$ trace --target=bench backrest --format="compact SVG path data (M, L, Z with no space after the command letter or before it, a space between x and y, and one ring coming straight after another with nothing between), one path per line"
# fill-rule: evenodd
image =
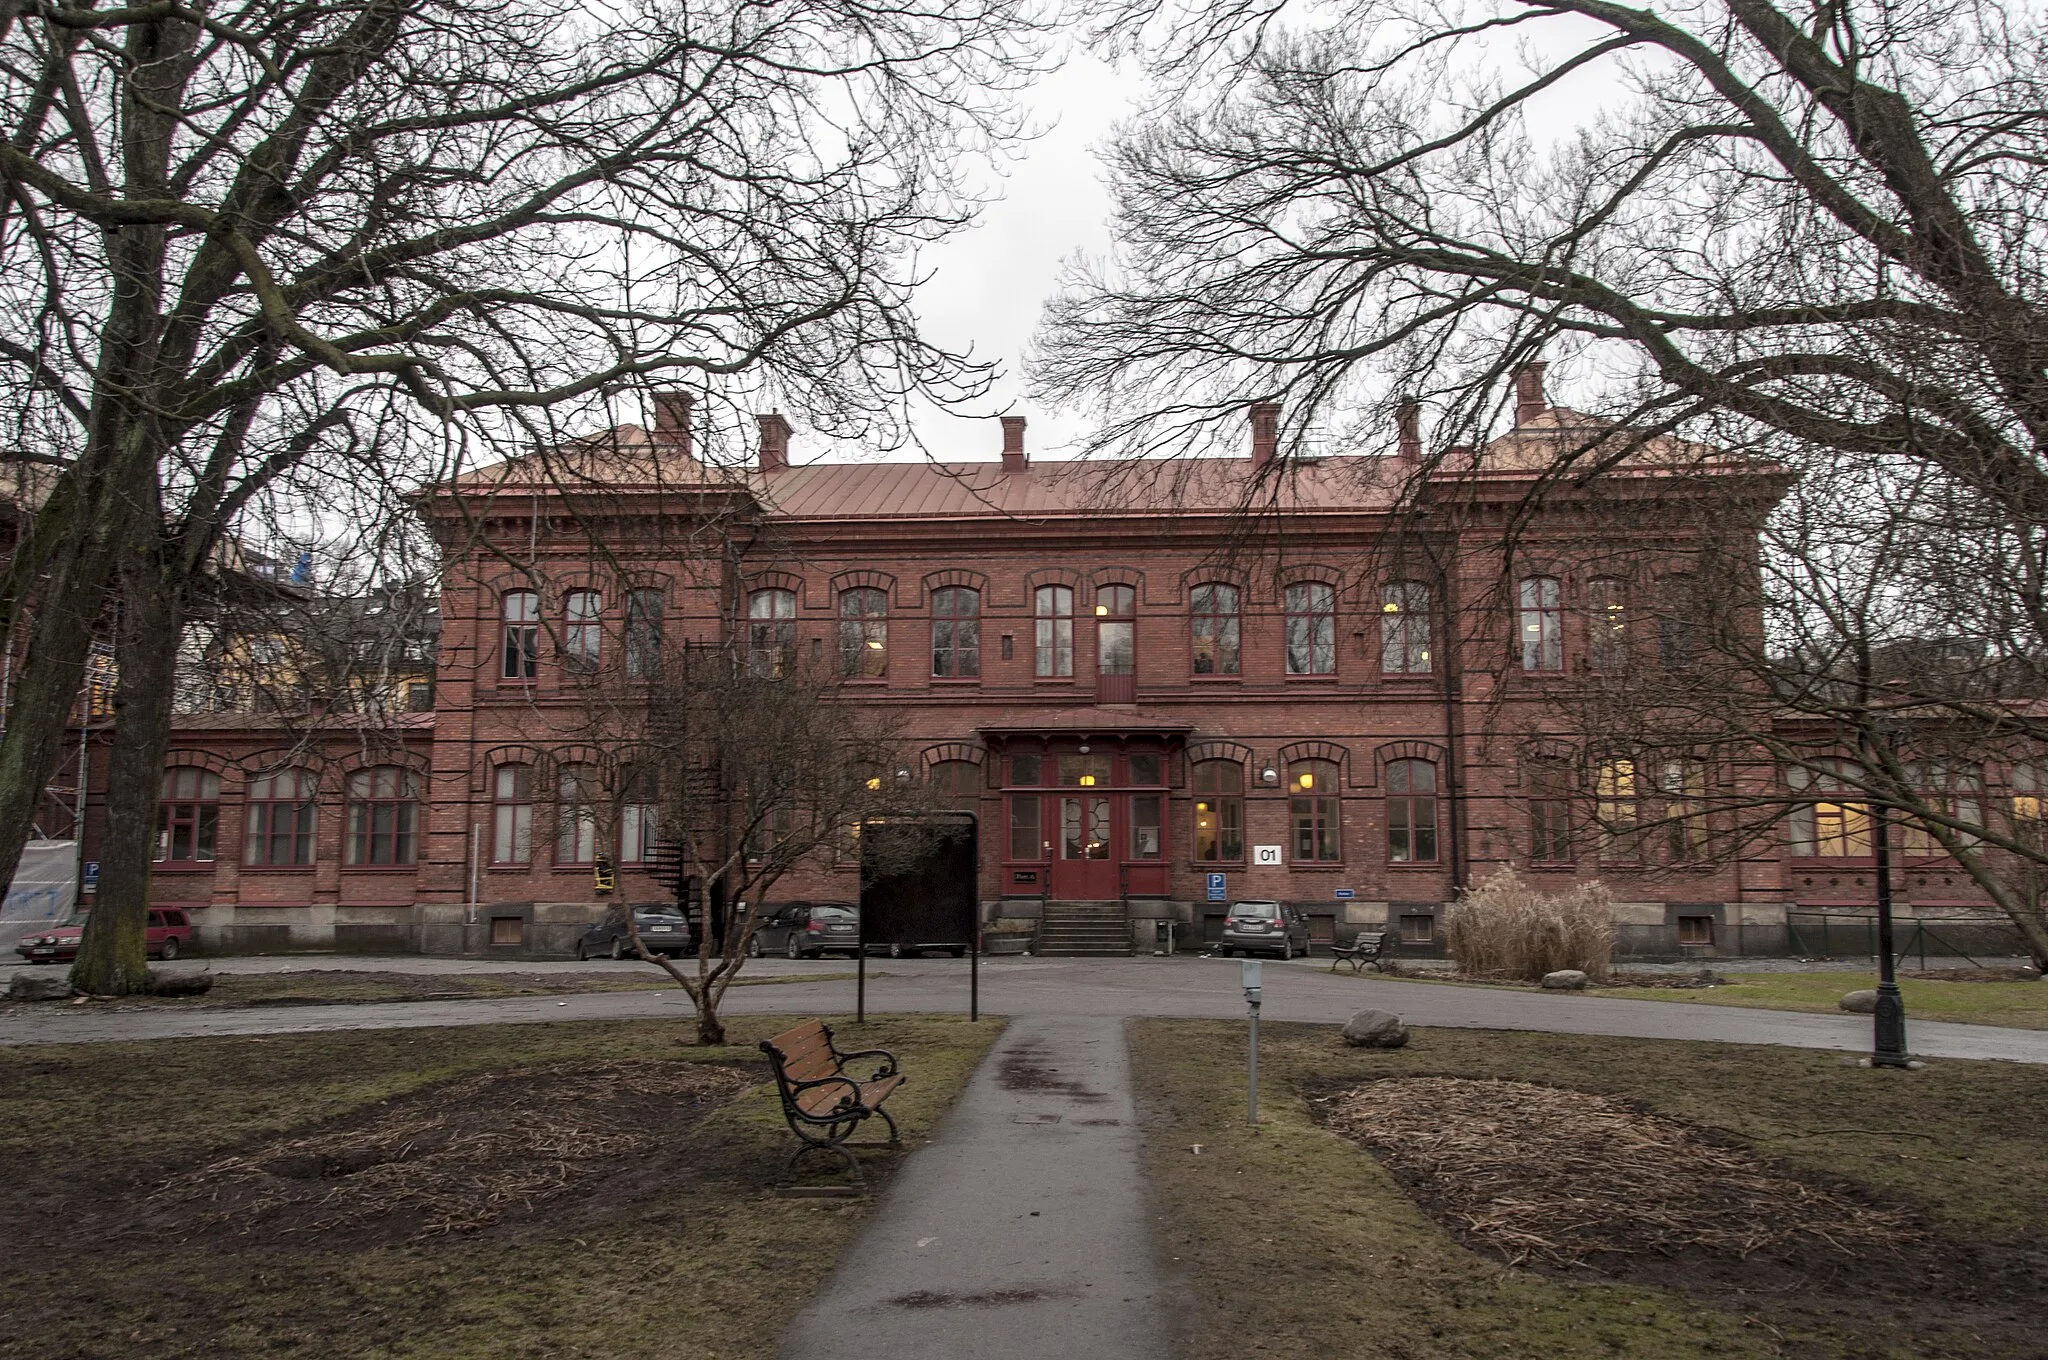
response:
M775 1036L761 1046L775 1062L781 1075L791 1082L808 1082L835 1075L840 1070L829 1030L821 1021L810 1021Z
M1354 940L1354 947L1370 956L1376 956L1381 952L1387 937L1387 932L1373 932L1358 934Z

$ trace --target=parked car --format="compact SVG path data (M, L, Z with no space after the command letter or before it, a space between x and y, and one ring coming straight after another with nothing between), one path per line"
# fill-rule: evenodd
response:
M637 958L627 926L629 909L647 951L675 957L695 951L695 940L689 919L676 907L665 904L627 906L620 904L608 909L604 918L588 929L576 943L576 956L580 961L603 954L615 959Z
M918 942L912 943L873 944L868 947L870 953L884 953L891 958L913 957L936 951L944 951L956 958L964 957L968 948L967 944L956 942Z
M145 936L147 955L167 961L173 960L189 947L194 932L185 911L176 908L150 909ZM75 961L85 924L81 921L60 926L24 937L16 946L16 952L35 964Z
M1297 950L1305 956L1312 952L1307 919L1294 907L1272 900L1245 900L1231 904L1218 945L1218 953L1228 956L1238 951L1275 953L1282 959L1292 959Z
M859 916L855 904L835 902L794 902L770 908L755 930L747 951L754 957L777 952L791 959L820 957L825 951L853 954L858 950Z

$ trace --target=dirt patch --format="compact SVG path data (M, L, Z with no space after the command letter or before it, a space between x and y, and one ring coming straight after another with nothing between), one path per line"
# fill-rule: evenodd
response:
M887 1300L891 1306L914 1310L967 1306L982 1307L995 1307L1035 1302L1051 1298L1072 1297L1074 1290L1014 1289L961 1294L917 1291Z
M1900 970L1897 975L1902 978L1926 981L2004 983L2040 980L2035 973L2015 967L2005 968L1967 968L1912 970Z
M1618 1099L1529 1083L1444 1077L1414 1077L1379 1080L1327 1100L1327 1125L1367 1146L1405 1181L1419 1184L1436 1215L1469 1241L1483 1245L1515 1264L1618 1266L1636 1258L1699 1254L1743 1262L1761 1258L1780 1264L1821 1254L1840 1259L1893 1251L1919 1235L1903 1214L1871 1207L1770 1169L1746 1152L1719 1145L1678 1122L1648 1113Z
M554 1197L631 1159L654 1155L661 1142L762 1079L758 1072L697 1062L614 1060L591 1065L553 1066L478 1075L411 1093L312 1134L290 1136L175 1176L150 1198L157 1214L197 1217L208 1227L276 1239L374 1229L379 1236L422 1238L475 1231Z

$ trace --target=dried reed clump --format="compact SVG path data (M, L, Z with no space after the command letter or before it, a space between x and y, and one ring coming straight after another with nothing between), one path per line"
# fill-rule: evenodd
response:
M1329 1098L1326 1122L1333 1130L1364 1144L1401 1176L1429 1188L1424 1198L1449 1226L1498 1251L1515 1264L1579 1265L1589 1258L1699 1251L1737 1259L1823 1251L1833 1258L1895 1248L1917 1234L1900 1215L1859 1204L1768 1170L1747 1153L1701 1140L1685 1126L1608 1097L1511 1081L1419 1077L1382 1079Z
M1598 882L1582 884L1555 896L1538 892L1506 866L1469 891L1448 911L1444 928L1445 949L1466 974L1537 981L1550 972L1565 969L1583 970L1593 982L1608 980L1614 940L1611 894Z

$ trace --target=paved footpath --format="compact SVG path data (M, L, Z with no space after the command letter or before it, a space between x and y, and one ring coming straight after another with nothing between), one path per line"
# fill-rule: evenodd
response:
M841 1256L827 1285L798 1318L781 1351L782 1360L1084 1360L1165 1360L1161 1289L1150 1254L1127 1055L1119 1019L1039 1015L1014 1020L927 1145L906 1161L872 1220Z
M1872 1024L1868 1018L1402 981L1331 973L1323 961L1265 966L1265 1019L1337 1024L1364 1006L1392 1010L1417 1025L1767 1044L1856 1052L1869 1051ZM501 999L206 1010L59 1004L17 1005L0 1014L0 1045L586 1020L686 1019L692 1012L680 991L662 990ZM1140 957L1124 959L997 959L981 964L981 1007L991 1015L1242 1018L1243 1006L1235 961ZM869 971L868 1007L881 1012L965 1013L968 1003L967 968L957 960L892 961ZM1909 1020L1909 1045L1918 1056L2048 1063L2048 1031ZM848 1014L855 1008L853 981L795 981L736 989L726 998L726 1013Z

